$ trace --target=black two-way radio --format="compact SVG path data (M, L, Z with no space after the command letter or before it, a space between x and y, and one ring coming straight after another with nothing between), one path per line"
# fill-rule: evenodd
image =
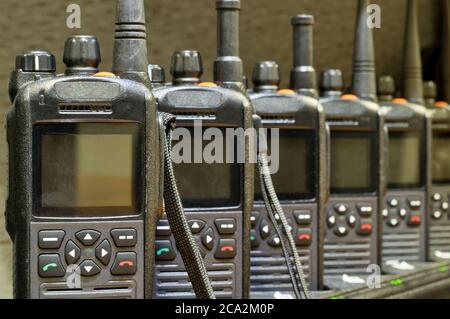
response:
M317 100L305 94L317 96L317 91L310 87L310 83L315 83L315 74L312 64L312 40L314 17L309 15L298 15L292 19L294 30L294 66L291 86L296 90L279 90L280 80L280 71L276 62L268 61L256 63L253 73L254 88L249 93L257 113L261 117L264 127L268 129L267 139L269 143L274 139L273 143L278 143L278 164L273 177L273 182L283 209L290 222L297 247L303 264L310 289L315 291L322 289L322 251L323 211L328 192L327 183L327 133L323 108ZM255 183L255 202L251 218L252 225L251 238L252 245L251 266L251 298L268 297L276 297L281 298L292 291L292 287L282 252L280 239L274 231L272 223L265 207L258 179ZM270 134L273 129L278 129L277 136ZM275 148L271 152L273 165Z
M186 147L192 149L188 155L185 150L181 151L182 159L175 164L179 188L191 230L198 241L216 298L249 298L250 242L250 216L253 200L253 179L254 165L249 162L250 150L248 137L240 141L235 137L227 138L226 132L235 129L243 131L253 127L252 108L250 101L243 93L242 63L239 57L239 20L240 0L217 0L216 4L218 13L218 54L214 66L214 83L199 83L203 70L200 54L195 51L180 51L173 54L171 71L173 78L172 85L163 86L163 73L161 67L151 66L152 82L156 84L154 93L158 101L159 110L177 115L178 135L176 130L173 138L176 144L184 142ZM163 218L157 225L156 236L156 263L154 285L154 298L188 298L193 296L191 284L187 279L184 267L167 221ZM217 141L217 135L223 136L226 142L219 144L215 154L227 155L226 149L230 148L235 155L210 161L203 157L203 151L211 141ZM243 155L243 160L238 158L238 154ZM178 149L175 144L174 153Z
M430 88L425 91L430 98L428 106L430 109L430 115L432 119L432 131L431 172L432 178L431 185L429 189L428 209L429 213L428 228L428 256L429 260L436 261L450 260L450 239L448 235L450 231L450 160L449 152L450 146L450 107L447 102L441 100L431 104L437 95L434 91L432 83L429 83ZM446 99L450 98L450 94L448 89L450 84L450 75L448 54L450 54L450 1L443 1L444 25L442 44L443 45L442 54L442 66L443 76L442 91L439 95ZM431 90L430 94L427 93Z
M385 114L385 124L388 130L388 146L389 160L387 164L388 170L388 190L385 196L381 212L382 224L382 261L384 266L391 270L407 270L401 262L411 262L426 261L426 232L427 192L429 184L429 160L431 136L431 123L424 105L422 73L418 27L417 4L416 0L409 0L407 8L403 64L403 79L405 99L393 97L395 90L395 84L392 77L383 77L379 79L380 104Z
M376 102L376 87L372 31L367 24L369 0L359 0L353 68L353 95L340 95L342 84L342 74L336 70L329 70L322 74L322 104L325 110L327 122L331 131L330 161L331 189L331 196L326 209L326 235L324 247L324 280L326 285L332 288L340 288L356 284L364 284L368 266L379 263L379 249L378 239L379 223L378 214L380 203L385 191L385 170L384 165L386 133L384 129L384 119L380 109Z
M100 56L96 37L78 36L69 38L66 43L64 61L67 67L65 76L55 76L55 57L46 51L32 51L16 56L16 69L11 75L10 94L13 105L7 116L7 133L9 148L9 195L6 208L7 228L14 244L14 295L18 298L142 298L151 296L154 250L154 228L159 206L160 183L159 179L160 163L156 101L145 84L149 84L147 73L147 53L144 11L139 1L118 1L118 17L115 42L114 70L119 78L111 74L97 74Z
M16 69L11 75L9 92L13 105L7 117L7 133L9 148L9 193L6 212L8 230L14 244L14 291L17 298L151 298L153 285L154 243L156 220L162 213L163 195L169 220L197 297L202 298L214 298L204 265L185 218L172 167L169 142L174 119L173 115L163 114L157 115L156 101L149 89L144 0L118 0L117 5L117 17L114 50L113 73L97 73L101 55L97 39L92 36L74 36L66 41L64 60L66 67L65 75L55 76L55 57L46 51L30 51L16 57Z

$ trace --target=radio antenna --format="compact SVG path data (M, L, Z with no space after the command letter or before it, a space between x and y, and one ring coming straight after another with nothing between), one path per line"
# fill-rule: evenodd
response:
M219 84L224 84L229 83L234 84L238 83L243 84L243 66L242 61L239 56L239 23L241 4L241 0L216 0L217 18L217 56L214 63L214 81Z
M421 55L419 31L418 14L417 12L418 8L418 4L417 0L408 0L407 5L407 12L405 28L405 38L403 58L403 90L404 96L409 102L424 105L423 83L422 76L422 68Z
M136 81L144 84L150 87L150 80L148 75L147 38L144 0L117 0L116 25L114 43L113 64L112 71L119 77Z
M314 98L318 98L316 79L316 73L313 64L313 33L314 17L311 15L298 15L292 18L291 23L293 27L293 68L291 72L291 88L299 94L309 96Z
M377 100L375 67L374 48L373 37L372 30L368 24L369 15L368 14L369 0L359 0L357 22L355 36L353 64L353 76L352 83L353 93L362 99L376 102Z

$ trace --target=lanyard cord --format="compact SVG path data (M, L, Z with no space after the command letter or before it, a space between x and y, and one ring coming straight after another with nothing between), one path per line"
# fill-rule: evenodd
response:
M192 285L197 298L202 299L216 299L213 291L202 256L189 228L184 211L178 190L175 177L171 154L172 137L172 133L175 128L175 116L165 113L160 113L160 140L163 151L164 159L164 196L165 210L169 223L171 229L175 239L176 245L180 253L190 281Z
M279 201L273 185L268 163L267 154L267 143L265 135L262 130L259 130L259 145L258 164L261 186L264 202L270 218L281 243L283 253L285 257L288 270L296 297L299 299L310 299L310 294L308 290L302 264L291 231L289 224ZM276 219L276 215L279 216L283 230L281 230Z

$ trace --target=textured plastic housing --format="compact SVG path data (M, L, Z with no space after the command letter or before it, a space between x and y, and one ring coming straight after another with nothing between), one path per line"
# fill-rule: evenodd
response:
M22 85L7 116L7 135L9 150L9 191L6 209L6 219L7 229L13 242L14 255L14 297L19 298L29 298L37 294L32 289L39 280L35 273L36 266L31 263L36 253L36 243L31 242L36 235L32 233L32 223L41 227L56 221L62 223L69 232L76 223L87 222L92 229L119 222L132 221L141 224L145 231L138 235L143 239L140 251L136 251L143 261L144 269L138 269L137 277L145 279L137 296L151 298L154 252L154 230L158 209L162 205L159 201L160 185L159 181L160 157L157 129L157 115L155 99L147 88L136 82L114 78L106 78L79 76L77 77L56 77L37 81ZM65 122L105 122L110 123L132 121L140 123L141 146L141 168L139 177L142 186L140 198L144 199L139 210L142 214L138 217L112 218L108 217L95 219L77 218L46 218L38 217L33 214L33 175L35 168L33 154L33 126L37 123L48 123L49 121L58 123ZM110 112L90 112L90 106L108 105ZM75 107L76 112L60 112L60 105ZM80 110L79 106L84 106L85 112Z
M326 125L323 107L316 99L296 94L282 94L275 92L253 92L250 95L257 114L261 117L264 128L272 128L314 131L314 146L316 157L316 170L314 174L316 179L315 192L315 198L308 200L304 200L281 202L283 209L288 216L294 211L310 210L312 214L312 245L306 248L298 247L304 264L305 272L308 276L309 285L311 290L319 290L323 288L323 242L325 234L323 213L329 194L328 177L328 145L329 134ZM252 250L252 276L251 291L256 294L262 291L280 292L293 291L289 280L284 280L280 278L287 274L287 268L284 261L278 262L284 258L281 248L274 248L264 243L258 248ZM253 209L261 213L260 219L264 217L270 222L264 203L256 201ZM278 278L279 270L275 274L270 271L276 263L283 271L283 275ZM272 276L273 280L269 283L260 280L266 275ZM260 228L256 228L257 233Z

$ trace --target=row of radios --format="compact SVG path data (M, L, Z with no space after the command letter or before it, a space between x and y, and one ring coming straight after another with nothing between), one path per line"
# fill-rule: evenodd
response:
M450 259L450 109L445 102L436 102L436 89L433 83L422 83L416 0L408 0L404 63L404 99L396 98L392 77L381 77L376 84L372 30L367 26L369 0L359 0L354 60L352 94L343 94L343 79L339 70L327 70L321 74L319 98L313 64L313 16L305 15L294 16L294 67L291 73L291 90L279 90L280 77L277 63L268 61L256 64L253 76L254 88L247 91L238 54L240 0L217 0L218 20L218 55L214 64L214 83L201 83L202 63L198 51L181 51L173 55L171 73L174 81L166 83L163 68L147 63L144 0L119 0L112 74L98 73L100 59L97 39L90 36L71 37L66 43L64 58L67 74L55 76L55 57L46 51L31 51L18 56L10 81L10 94L13 105L7 120L9 152L9 195L7 205L7 229L14 243L15 296L25 298L169 298L192 297L193 291L179 247L168 219L161 214L162 170L161 133L158 129L158 112L172 113L177 117L177 126L194 133L194 121L201 120L204 128L249 128L260 123L266 128L279 128L279 170L272 178L285 216L267 214L266 192L261 192L254 164L176 164L175 170L188 224L201 252L215 296L221 298L262 298L293 293L291 268L286 265L284 237L278 224L288 223L310 290L341 289L365 279L368 265L379 264L387 272L414 268L414 263ZM79 286L69 282L71 265L77 265L81 279ZM250 152L247 140L243 146L246 155Z

